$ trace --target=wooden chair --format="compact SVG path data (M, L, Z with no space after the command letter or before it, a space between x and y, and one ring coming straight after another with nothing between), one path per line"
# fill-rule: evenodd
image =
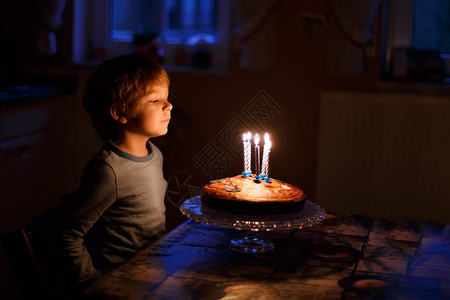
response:
M31 299L34 297L41 299L48 297L49 293L47 284L44 277L42 269L37 259L31 239L31 233L25 229L19 229L1 236L1 240L10 264L14 276L19 286L21 292L24 299Z
M19 286L23 299L54 299L64 289L65 285L56 255L53 223L57 215L57 209L53 209L42 214L34 219L24 228L16 230L1 236L1 240L11 267L14 276Z

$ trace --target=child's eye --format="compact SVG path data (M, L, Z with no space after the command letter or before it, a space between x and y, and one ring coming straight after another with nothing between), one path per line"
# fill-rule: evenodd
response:
M160 100L151 100L148 102L152 103L156 103Z

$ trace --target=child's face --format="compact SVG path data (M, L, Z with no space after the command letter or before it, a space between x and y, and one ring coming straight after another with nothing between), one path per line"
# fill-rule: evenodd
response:
M159 85L154 87L151 93L146 95L139 100L142 101L142 110L137 113L135 117L129 118L125 126L129 130L135 133L149 138L161 136L166 134L168 130L168 126L171 116L172 104L167 101L169 91L167 86L163 85Z

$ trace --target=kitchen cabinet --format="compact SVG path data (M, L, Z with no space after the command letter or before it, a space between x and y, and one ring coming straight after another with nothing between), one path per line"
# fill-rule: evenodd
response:
M30 220L40 213L60 203L61 196L71 191L74 185L73 170L73 144L74 118L73 109L75 101L75 94L60 95L46 100L34 101L0 108L0 234L22 227Z

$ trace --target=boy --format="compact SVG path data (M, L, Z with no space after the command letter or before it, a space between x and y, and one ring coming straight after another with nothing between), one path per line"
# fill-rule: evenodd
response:
M167 183L163 177L162 166L163 160L161 152L148 139L167 134L172 107L168 100L169 78L162 66L148 58L136 55L128 55L115 58L105 62L93 73L87 86L83 100L84 107L90 115L96 131L107 143L100 151L86 166L78 189L66 198L60 237L62 254L69 281L77 283L79 287L83 287L106 271L126 261L147 244L155 241L165 233L165 212L164 199Z

